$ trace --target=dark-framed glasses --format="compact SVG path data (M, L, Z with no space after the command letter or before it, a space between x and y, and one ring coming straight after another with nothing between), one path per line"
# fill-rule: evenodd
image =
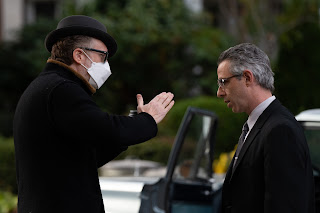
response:
M224 89L225 88L225 84L232 78L242 76L242 74L237 74L239 75L234 75L227 78L222 78L217 80L218 87Z
M92 51L102 54L104 54L103 56L101 55L103 57L102 60L104 64L108 59L108 55L109 55L108 51L104 51L91 48L84 47L80 47L80 48L85 50Z

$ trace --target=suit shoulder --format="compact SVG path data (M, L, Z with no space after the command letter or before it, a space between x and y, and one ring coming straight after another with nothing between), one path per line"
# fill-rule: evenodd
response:
M295 131L303 131L301 124L295 119L295 117L287 108L280 104L276 104L278 105L271 106L271 109L266 113L269 113L269 115L265 122L264 127L263 129L267 129L268 130L278 128L286 128L291 129Z

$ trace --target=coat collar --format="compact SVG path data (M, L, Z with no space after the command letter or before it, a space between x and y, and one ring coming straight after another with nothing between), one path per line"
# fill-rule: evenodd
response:
M230 182L234 174L237 169L239 164L243 158L247 151L250 145L254 140L260 131L263 126L270 116L274 110L278 108L281 104L279 100L277 99L275 99L264 111L260 116L247 137L245 142L242 148L237 161L234 167L232 166L234 161L234 156L231 163L229 167L226 175L226 179L229 179Z
M47 62L48 63L52 63L60 66L70 71L79 79L82 81L92 94L96 93L96 89L92 86L91 85L86 79L75 70L69 66L62 62L52 59L48 59Z

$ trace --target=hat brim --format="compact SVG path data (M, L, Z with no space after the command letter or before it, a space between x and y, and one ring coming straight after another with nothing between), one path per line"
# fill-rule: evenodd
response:
M68 36L81 35L92 37L97 39L101 41L105 44L108 49L109 55L109 57L111 57L116 53L117 49L117 44L115 40L107 33L102 31L95 28L79 26L71 26L73 27L68 27L54 30L48 34L45 40L45 44L46 48L50 53L53 45L58 41Z

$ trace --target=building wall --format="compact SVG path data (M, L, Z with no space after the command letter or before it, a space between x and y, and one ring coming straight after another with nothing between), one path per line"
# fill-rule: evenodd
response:
M63 0L0 0L0 41L8 41L16 39L16 32L22 28L26 24L30 24L36 22L41 16L49 18L59 18L62 12ZM80 6L92 0L74 0L75 6Z
M2 14L3 16L2 9L2 0L0 0L0 43L2 40Z
M0 10L1 16L1 31L0 29L1 34L0 38L3 40L12 40L16 38L15 34L17 29L20 29L23 25L23 18L24 14L23 9L23 0L1 0L1 8L0 6L1 12Z

